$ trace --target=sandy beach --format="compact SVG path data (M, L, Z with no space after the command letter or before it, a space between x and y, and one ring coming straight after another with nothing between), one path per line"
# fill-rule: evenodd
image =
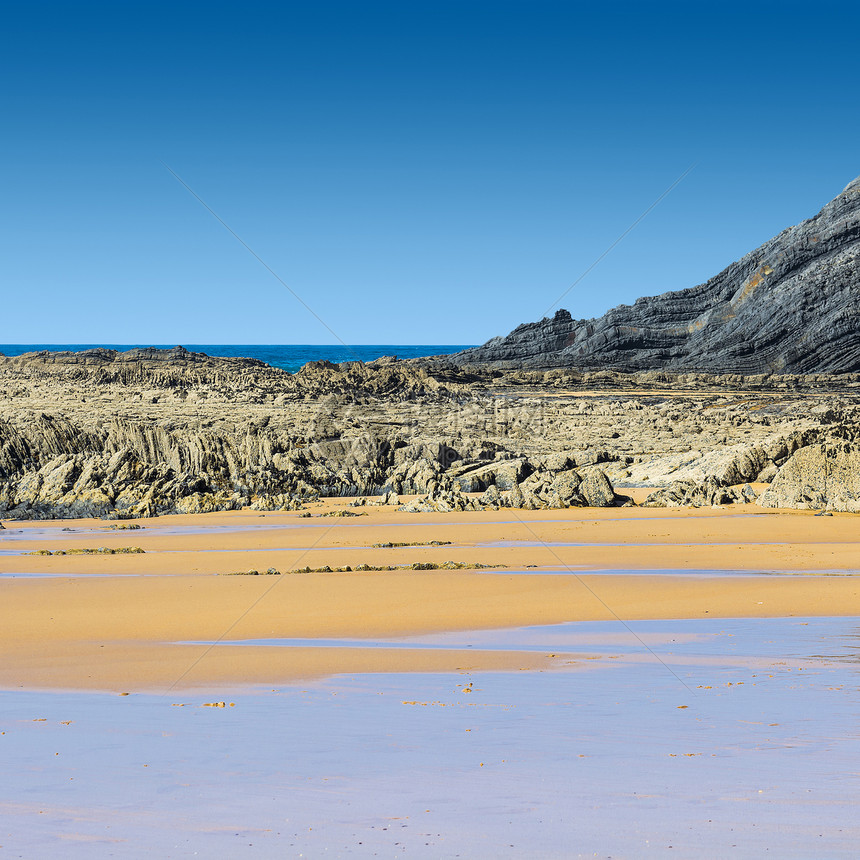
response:
M302 518L293 513L236 512L141 521L140 530L116 530L102 520L10 524L0 535L0 585L4 590L4 622L0 635L0 683L5 689L50 688L139 691L282 682L345 672L379 672L524 669L549 668L555 656L351 647L339 649L230 647L228 642L255 639L347 638L373 640L420 634L599 620L768 617L860 615L860 536L853 516L816 517L806 512L764 512L749 505L720 510L626 509L409 514L379 507L347 508L339 498L310 509L316 515L339 509L366 515L347 518ZM406 570L288 574L302 568L441 564L447 561L506 566L491 570ZM37 555L33 552L133 546L144 550L142 554ZM281 576L225 575L274 567ZM373 547L382 543L419 545Z
M0 383L0 860L319 860L651 860L855 860L860 854L860 197L856 100L858 14L849 3L799 11L767 4L369 3L169 4L9 4L4 10L6 176Z
M410 513L330 498L300 513L243 511L129 521L80 520L9 522L0 534L0 700L0 747L10 775L0 801L0 845L26 857L159 856L412 856L416 857L727 856L853 856L859 835L850 798L860 754L856 736L856 618L860 613L860 538L853 515L763 511L752 505L696 509L646 508ZM459 569L425 569L451 561ZM320 517L335 510L360 516Z

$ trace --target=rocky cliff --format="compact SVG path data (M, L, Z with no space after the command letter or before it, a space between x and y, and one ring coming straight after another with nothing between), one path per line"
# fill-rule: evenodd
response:
M705 283L689 289L638 299L633 306L621 305L594 320L574 320L567 310L559 310L554 317L520 326L507 335L452 357L458 364L493 363L501 366L603 368L625 371L662 370L752 374L765 373L850 372L860 370L860 176L810 220L787 229Z

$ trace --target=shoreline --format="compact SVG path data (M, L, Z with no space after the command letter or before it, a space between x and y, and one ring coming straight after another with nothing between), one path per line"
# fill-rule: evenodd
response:
M2 582L6 622L0 632L0 687L128 691L187 689L287 682L347 672L546 670L556 665L550 656L522 652L249 646L171 644L256 639L381 639L431 633L511 628L579 621L860 615L860 541L852 515L817 518L805 512L740 511L733 509L577 509L539 511L407 514L380 507L363 508L366 518L301 519L294 513L240 512L175 516L141 521L141 530L112 531L100 520L15 523L15 531L34 531L33 540L0 540L0 547L43 548L140 545L143 555L0 556L0 572L21 573ZM446 570L227 576L215 574L273 565L284 571L300 565L440 563L448 559L506 564L513 569L554 561L563 572ZM425 543L433 538L451 545L373 548L374 541ZM39 529L88 529L88 533L65 532L40 541ZM348 499L328 499L314 513L343 508ZM647 571L697 571L694 577ZM541 541L579 544L546 548ZM766 567L773 575L743 575Z

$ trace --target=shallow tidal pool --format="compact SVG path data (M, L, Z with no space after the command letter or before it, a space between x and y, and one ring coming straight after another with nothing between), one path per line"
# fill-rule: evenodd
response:
M571 624L374 642L378 647L431 647L544 651L557 655L557 670L339 676L272 689L132 694L8 691L0 693L0 751L4 772L0 797L1 856L30 858L157 857L600 857L855 857L860 838L856 809L860 785L860 622L851 618L721 619ZM278 640L270 648L309 643ZM356 644L326 639L326 647Z

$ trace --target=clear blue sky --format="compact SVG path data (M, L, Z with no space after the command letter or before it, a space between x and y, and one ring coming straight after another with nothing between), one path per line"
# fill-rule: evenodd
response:
M858 9L849 2L592 3L493 0L236 3L33 3L4 5L0 42L3 88L0 145L0 279L3 301L1 342L328 343L334 338L166 171L167 163L348 343L477 343L546 314L557 297L693 163L697 166L561 303L576 317L592 317L619 303L701 282L781 229L812 215L860 172Z

